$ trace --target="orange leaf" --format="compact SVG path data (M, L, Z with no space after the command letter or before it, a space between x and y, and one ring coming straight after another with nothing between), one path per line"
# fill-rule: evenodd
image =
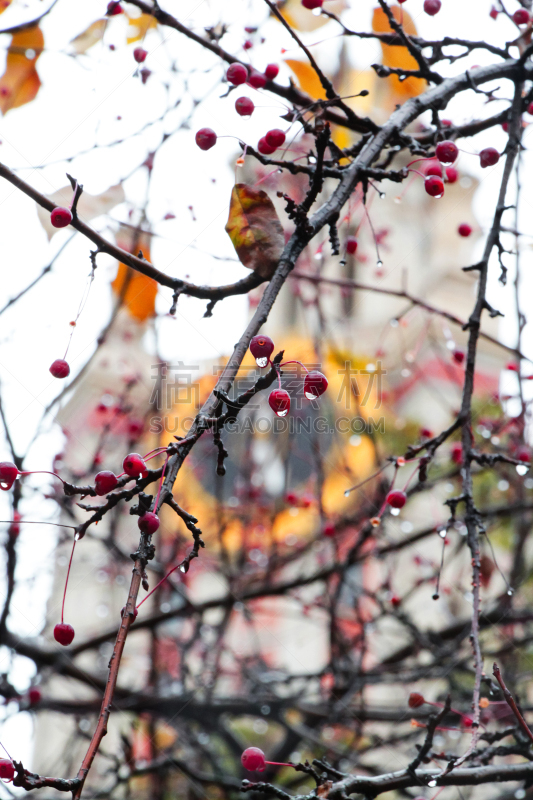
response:
M12 1L13 0L0 0L0 14L4 12L10 5Z
M313 99L326 99L326 93L317 74L311 65L305 62L297 60L286 59L285 62L297 78L300 88Z
M414 58L405 47L388 45L381 43L382 51L382 63L387 67L418 70L418 64ZM396 95L404 99L417 95L425 89L426 83L423 79L410 77L401 82L398 76L394 75L385 79L393 89ZM372 29L378 33L386 33L393 32L386 15L381 8L375 8L373 14ZM417 35L417 29L408 12L394 5L391 9L396 20L400 21L403 10L403 29L409 35Z
M157 27L157 21L152 14L141 14L140 16L129 19L127 42L129 44L142 40L149 29Z
M122 306L126 308L132 317L142 323L155 314L155 302L158 286L156 281L120 263L118 269L117 275L111 285L114 292L122 301ZM132 247L131 236L129 240L117 238L118 245L129 252L133 249L137 255L141 249L145 259L150 262L150 251L147 237L143 236L140 241L136 241Z
M246 267L255 271L264 278L271 278L278 264L284 244L284 232L273 204L266 192L254 188L245 184L236 184L233 188L231 196L229 217L225 228L234 246L241 263Z
M41 85L40 80L35 68L35 64L44 47L44 36L37 25L13 36L11 44L8 49L5 72L0 79L0 111L5 115L10 109L18 107L34 99Z
M71 41L74 51L78 55L83 54L90 48L101 40L105 32L108 20L105 18L97 20L93 23L85 30L73 39Z

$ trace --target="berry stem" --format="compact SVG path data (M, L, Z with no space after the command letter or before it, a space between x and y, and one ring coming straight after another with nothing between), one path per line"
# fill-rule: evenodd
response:
M48 474L52 475L57 478L65 485L66 482L58 475L54 472L48 471L38 470L40 471L24 471L19 473L20 476L24 476L34 474Z
M143 603L168 579L172 573L173 573L181 567L183 562L179 562L181 563L177 565L170 570L156 585L136 606L137 611Z
M61 625L64 621L64 611L66 596L67 589L70 573L74 552L77 541L75 537L74 539L70 557L65 584L62 603L61 616Z
M280 368L285 366L289 364L294 364L292 363L298 364L305 370L308 375L309 371L302 362L295 360L290 360L292 361L287 361L280 364ZM265 762L268 763L275 763L273 762Z

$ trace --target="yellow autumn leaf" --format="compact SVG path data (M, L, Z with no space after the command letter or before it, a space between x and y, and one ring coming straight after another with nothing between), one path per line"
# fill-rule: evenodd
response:
M317 74L310 64L298 60L286 59L285 62L297 78L300 88L313 99L326 99L326 93Z
M418 70L418 64L415 59L409 52L406 47L389 45L381 43L382 53L382 62L385 66L410 70ZM422 79L410 77L402 82L395 74L385 79L399 98L404 99L420 94L425 89L426 81ZM387 16L381 8L374 8L372 27L375 33L387 33L392 32ZM403 11L403 29L409 35L417 35L417 29L409 13L398 6L393 6L391 10L396 20L400 21Z
M329 18L324 15L315 15L309 10L303 7L300 0L287 0L278 8L285 21L293 28L302 32L311 32L317 30L329 22ZM346 0L328 0L327 10L338 16L348 7Z
M129 44L139 41L144 37L149 29L157 27L157 21L151 14L141 14L140 16L129 19L127 42Z
M0 80L0 110L4 115L11 109L24 105L34 99L40 87L41 83L35 67L36 62L44 47L44 37L39 27L35 26L13 35L7 54L5 71Z
M155 314L155 302L158 286L156 281L120 263L118 267L117 275L111 285L115 295L122 299L122 306L128 310L129 314L140 322L143 322ZM117 244L129 253L134 245L136 255L141 250L145 259L150 262L149 237L143 236L133 244L131 236L120 235L117 239Z
M70 41L72 45L75 53L79 55L83 54L90 48L100 41L104 34L108 20L104 18L97 20L88 27L87 29Z
M273 204L267 193L244 184L236 184L233 188L231 196L229 216L226 229L242 264L267 279L271 278L278 264L284 244L284 232Z

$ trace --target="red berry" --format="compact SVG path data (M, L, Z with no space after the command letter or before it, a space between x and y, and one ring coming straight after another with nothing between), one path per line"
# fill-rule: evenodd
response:
M454 141L444 140L446 141L439 142L436 147L436 157L441 163L448 164L452 164L457 158L459 151L457 146Z
M265 75L255 70L252 70L248 79L248 84L257 89L262 89L266 84L267 80Z
M420 694L415 692L409 695L408 704L410 708L417 708L421 706L426 702L424 697Z
M28 699L30 706L34 706L38 704L41 700L42 696L40 689L36 687L31 687L28 693Z
M326 377L318 371L312 371L307 374L304 381L304 393L307 399L314 399L322 395L328 389L328 382Z
M257 149L261 154L266 155L270 155L276 151L277 147L271 147L266 140L264 136L258 141Z
M20 531L20 522L22 518L21 514L15 510L13 514L13 520L9 526L8 533L10 537L15 538L19 535Z
M265 70L265 77L270 81L274 80L277 76L279 72L279 67L276 63L268 64Z
M323 528L323 535L327 537L331 537L335 535L336 531L335 526L333 523L327 523Z
M521 461L525 462L530 463L531 459L531 453L529 449L525 448L520 448L516 454L516 458Z
M482 168L492 166L498 163L500 156L497 150L493 147L489 147L482 150L479 155L480 157L480 163Z
M473 724L473 719L469 717L466 716L462 718L462 720L463 726L467 728L471 728Z
M118 481L116 475L111 471L104 470L98 473L95 477L95 488L97 496L104 496L113 490L117 485Z
M264 771L265 767L265 756L262 750L256 747L249 747L242 753L241 762L245 769L252 771Z
M463 363L465 358L465 354L464 351L460 350L454 350L452 354L452 357L455 363L459 365Z
M250 40L246 40L243 44L243 48L244 50L248 50L252 48L253 46L253 42Z
M400 597L396 595L392 595L390 599L391 604L396 608L397 607L401 604L401 599Z
M458 179L458 170L453 167L447 167L445 171L446 173L447 182L450 183L455 183Z
M144 68L142 69L141 69L139 74L140 74L143 85L145 85L148 79L152 73L148 68Z
M67 226L71 223L73 218L71 212L68 208L60 207L55 207L51 213L51 223L54 227L58 228L62 228Z
M503 122L501 126L503 131L507 133L508 131L509 126L508 122Z
M452 446L451 451L451 460L456 464L461 464L463 456L462 449L462 445L459 443L457 443Z
M17 467L11 462L0 462L0 489L5 491L11 488L19 473Z
M528 107L527 112L528 114L533 115L533 102L531 102Z
M258 366L262 368L267 366L269 358L274 349L274 342L268 336L260 335L256 335L251 339L250 346L250 350L255 359Z
M433 432L429 429L424 427L420 429L420 434L421 438L428 438L428 439L433 437Z
M206 151L212 148L216 143L217 139L217 135L212 129L208 128L201 128L196 134L195 139L196 143L200 149Z
M285 134L282 130L278 129L272 129L266 133L265 137L264 137L268 145L276 149L280 147L284 144L286 138Z
M301 3L304 8L311 10L313 10L322 6L323 2L323 0L301 0Z
M291 505L297 505L299 500L298 495L294 492L287 492L285 496L285 502Z
M128 424L128 433L130 437L135 438L139 437L142 432L143 432L144 428L144 420L140 419L131 419Z
M112 16L124 13L122 8L117 0L112 0L108 4L106 13L108 16Z
M9 759L0 759L0 779L8 781L12 780L15 774L15 770L13 762Z
M435 175L429 175L425 180L424 186L426 193L433 197L439 198L443 196L444 192L444 184L441 178Z
M492 6L490 12L489 11L489 16L494 20L496 20L499 12L498 11L495 6Z
M49 370L53 377L60 379L64 379L69 375L70 371L70 366L65 360L61 359L56 359L52 364L49 369Z
M407 498L406 494L403 491L395 490L388 493L386 501L390 506L397 509L401 509L405 505Z
M346 243L346 252L352 255L357 251L358 244L358 241L356 237L351 236L347 238Z
M442 5L441 0L424 0L423 6L424 10L428 15L433 16L437 14L440 10Z
M60 644L64 646L70 645L74 638L75 634L74 628L70 624L64 623L58 623L54 628L54 637L56 641Z
M524 25L528 23L530 19L529 12L525 9L519 9L513 13L513 21L518 25Z
M277 389L270 392L268 403L277 416L284 417L289 413L291 401L288 392L282 389Z
M253 101L249 98L244 96L237 99L235 103L235 108L238 114L242 116L250 116L253 112L255 108Z
M518 372L519 370L518 364L514 362L508 362L504 368L510 371Z
M134 621L138 615L138 609L136 606L133 610L133 615ZM126 606L123 606L121 610L121 614L123 617L126 612Z
M151 535L156 532L159 527L160 523L160 519L155 513L151 512L147 512L138 518L138 526L141 531L146 534Z
M147 469L143 458L138 453L130 453L123 459L123 470L128 476L136 478Z
M425 175L428 176L433 175L438 177L442 177L442 170L441 163L434 159L428 162L424 170Z
M137 63L141 63L145 61L147 55L147 51L140 47L138 47L134 49L133 54L134 58Z
M226 77L229 83L235 85L239 85L243 84L247 81L248 77L248 72L247 68L243 64L238 63L231 64L226 73Z
M472 227L466 223L463 223L458 226L458 234L461 236L466 238L470 236L472 232Z

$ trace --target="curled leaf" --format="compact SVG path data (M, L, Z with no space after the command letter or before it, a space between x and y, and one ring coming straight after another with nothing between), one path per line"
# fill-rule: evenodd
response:
M284 233L274 206L267 193L244 184L236 184L232 191L228 221L225 228L234 246L241 263L246 267L253 270L263 277L270 280L278 264L284 244Z
M11 109L24 105L34 99L40 87L41 83L35 67L36 62L44 47L44 38L39 26L34 26L14 35L8 49L5 72L0 79L0 111L5 114Z
M108 20L104 18L97 20L88 27L87 29L71 40L71 44L75 53L79 55L83 54L90 48L100 41L104 34Z

